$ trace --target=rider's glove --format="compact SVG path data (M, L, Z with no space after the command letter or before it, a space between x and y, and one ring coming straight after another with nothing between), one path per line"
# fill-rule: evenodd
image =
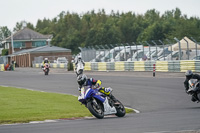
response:
M111 92L112 90L112 88L108 87L109 88L105 88L105 92Z

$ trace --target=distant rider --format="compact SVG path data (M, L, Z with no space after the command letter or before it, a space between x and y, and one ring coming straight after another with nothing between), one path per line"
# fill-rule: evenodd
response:
M102 80L96 80L92 78L86 78L88 77L84 74L82 74L77 77L77 81L79 85L79 86L78 90L81 91L81 88L84 86L89 87L87 88L98 89L98 91L108 96L113 100L115 105L121 104L117 101L117 99L112 95L111 91L112 93L112 89L110 88L101 87L102 82L100 81Z
M85 62L84 61L81 57L80 55L76 58L75 63L75 70L78 77L79 74L77 72L78 65L80 65L84 67L85 66ZM83 72L83 69L82 70Z
M42 63L42 68L44 68L45 64L46 63L50 64L49 60L47 59L49 58L45 58L43 62Z
M184 82L184 83L186 94L189 88L189 83L188 83L190 79L197 79L199 82L200 78L200 75L196 74L192 74L194 73L190 70L187 70L185 74L186 78ZM197 95L195 92L192 96L191 100L194 102L198 100Z

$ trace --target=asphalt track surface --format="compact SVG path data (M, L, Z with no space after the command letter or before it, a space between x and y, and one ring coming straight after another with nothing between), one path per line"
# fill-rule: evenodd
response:
M41 123L14 124L10 125L0 125L0 133L80 133L93 133L91 132L100 133L169 133L200 133L200 103L194 103L190 101L190 97L185 93L183 84L184 78L184 73L167 73L157 72L154 78L152 72L85 72L88 77L92 77L96 79L101 79L103 82L103 86L107 87L109 86L113 88L113 94L126 106L139 110L140 113L127 114L124 118L112 117L107 117L100 120L95 118L89 119L65 120L59 120ZM26 68L24 69L18 68L14 71L8 72L0 72L0 85L18 87L31 89L41 91L78 95L76 79L75 73L60 69L51 69L50 74L51 75L45 76L40 69Z

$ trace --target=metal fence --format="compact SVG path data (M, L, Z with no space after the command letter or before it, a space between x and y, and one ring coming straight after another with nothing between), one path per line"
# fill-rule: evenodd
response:
M49 63L56 63L56 60L60 57L65 57L67 60L68 62L70 58L71 59L72 58L71 55L67 56L59 55L55 55L57 56L42 56L34 57L34 61L33 59L32 64L41 63L43 62L45 58L49 58L47 59L51 62Z
M85 62L86 61L87 62L95 58L96 57L96 53L99 51L91 47L85 48L80 48L79 46L79 48L81 51L81 55Z
M158 40L154 40L143 42L136 43L134 42L130 43L116 44L97 45L88 47L80 48L82 57L83 58L85 62L107 62L128 61L150 61L148 60L155 61L163 61L168 60L166 61L179 60L199 60L200 58L200 46L198 42L193 38L188 38L186 37L181 40L179 40L176 38L173 40L166 39L165 41ZM177 44L178 50L174 50L174 44ZM187 46L183 48L183 45Z
M71 55L67 56L67 57L62 55L58 55L56 56L44 56L34 57L34 61L32 61L32 66L35 68L41 68L42 64L43 66L42 62L43 62L45 58L49 58L48 59L50 63L50 67L53 68L63 68L67 69L68 67L69 59L71 59ZM57 60L59 58L62 60ZM64 60L61 58L65 58Z
M8 63L8 59L7 56L0 56L0 64L7 64Z

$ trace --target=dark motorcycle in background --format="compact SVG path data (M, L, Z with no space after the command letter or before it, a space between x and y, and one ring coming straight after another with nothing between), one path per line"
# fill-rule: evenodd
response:
M200 102L200 90L199 81L196 79L190 79L189 82L189 90L188 88L187 93L195 98L196 102Z
M43 67L44 74L47 75L49 74L49 70L50 66L49 63L45 63Z
M81 90L81 94L78 98L79 102L80 102L86 106L91 113L92 114L97 118L100 119L104 118L104 115L113 115L113 114L119 117L121 117L125 116L126 112L124 107L122 103L118 100L117 101L121 104L115 105L113 100L108 96L100 92L96 89L94 89L86 87L82 87Z

